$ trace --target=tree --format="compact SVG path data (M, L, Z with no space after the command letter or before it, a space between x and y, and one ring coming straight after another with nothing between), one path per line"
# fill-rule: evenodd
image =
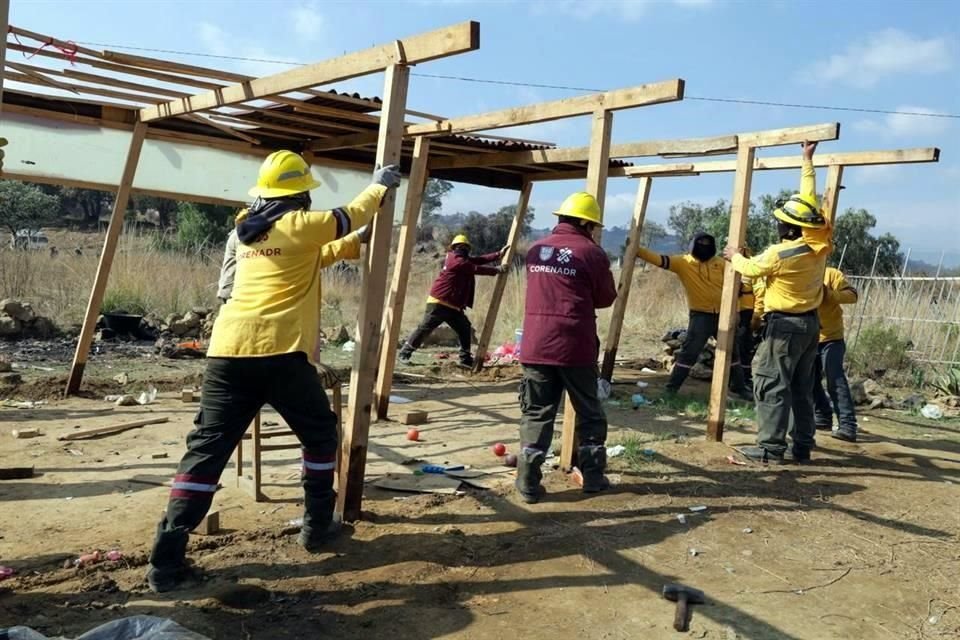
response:
M836 267L842 254L843 260L842 268L845 272L857 275L870 275L876 257L876 275L888 276L897 274L902 267L903 256L900 252L900 243L895 237L888 233L878 237L872 236L871 231L876 225L876 218L865 209L849 208L837 218L834 231L834 241L835 249L830 258L830 263Z
M56 221L60 214L60 205L59 198L45 193L36 186L13 180L0 180L0 226L8 230L13 237L20 230L37 230Z
M179 249L188 251L197 250L209 245L223 244L230 229L223 219L219 220L204 209L215 205L197 205L180 201L177 208L177 244ZM227 207L217 207L221 209L230 209Z
M462 231L470 240L474 254L482 254L495 252L506 245L516 212L516 205L508 205L489 215L484 215L474 211L469 213L460 227ZM527 237L532 229L532 221L534 217L534 208L529 206L520 231L520 237Z
M158 226L162 229L166 229L172 226L175 220L174 215L178 210L179 202L167 198L145 195L134 196L135 209L145 214L150 208L156 210L158 218Z
M717 242L718 250L727 244L730 220L730 203L720 198L715 204L705 207L697 203L685 202L671 207L667 225L678 236L684 245L688 245L698 231L713 235ZM771 215L778 196L765 195L760 198L760 208L751 202L748 210L747 223L746 246L757 254L770 245L778 241L775 218Z
M90 189L85 189L69 187L47 186L43 190L50 195L59 196L61 209L61 213L65 216L73 214L80 214L81 224L86 227L96 227L100 219L109 209L113 205L114 193Z
M641 246L650 247L663 240L668 236L668 232L664 226L654 221L645 221L641 230L640 242Z
M421 215L421 225L426 226L433 222L432 217L442 209L442 201L454 187L452 183L439 179L428 179L424 192L422 200Z

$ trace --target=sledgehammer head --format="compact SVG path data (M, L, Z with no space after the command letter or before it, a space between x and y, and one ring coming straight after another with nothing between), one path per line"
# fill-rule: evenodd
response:
M683 585L676 583L670 583L663 586L663 597L671 601L675 602L679 600L681 594L685 594L686 601L690 604L705 604L705 595L702 591Z

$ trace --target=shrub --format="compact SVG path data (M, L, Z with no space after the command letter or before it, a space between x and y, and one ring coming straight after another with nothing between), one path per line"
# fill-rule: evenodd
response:
M960 396L960 367L954 366L945 373L932 382L931 386L940 394L948 396Z
M101 313L125 313L137 315L145 315L149 310L149 305L146 299L139 291L123 288L112 288L105 293L103 301L101 305Z
M911 344L909 340L901 338L896 327L877 325L873 325L863 329L849 354L848 361L852 370L861 375L867 375L880 376L889 371L904 369L909 369L910 359L908 354Z

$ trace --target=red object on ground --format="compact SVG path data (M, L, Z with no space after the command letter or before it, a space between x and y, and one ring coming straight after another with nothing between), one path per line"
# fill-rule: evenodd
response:
M407 431L407 439L415 442L419 440L420 433L418 429L412 428Z
M498 442L491 447L493 454L498 457L502 457L506 454L507 450L506 446L502 443Z
M504 464L509 467L517 467L517 456L514 454L507 454L504 459Z

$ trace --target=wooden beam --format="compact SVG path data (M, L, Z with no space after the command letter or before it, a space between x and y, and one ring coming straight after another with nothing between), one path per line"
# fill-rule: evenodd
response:
M349 148L363 147L376 144L378 136L377 132L363 132L346 135L326 138L309 142L305 147L312 152L321 152Z
M6 61L5 66L15 70L36 80L41 84L57 89L70 92L79 95L80 91L73 86L61 83L48 77L47 74L55 74L59 75L59 72L52 70L25 64Z
M851 152L814 155L814 167L826 167L838 165L846 167L938 162L940 150L936 148L912 148L906 149L879 151ZM736 160L723 161L705 161L680 164L658 164L629 167L624 170L625 174L632 177L666 175L688 171L692 173L705 173L734 172L736 168ZM803 158L799 155L756 158L754 162L754 170L776 170L801 168Z
M602 109L593 114L589 155L585 190L595 196L602 213L604 209L606 189L609 167L610 142L612 131L612 112ZM576 412L568 394L566 394L562 426L561 450L559 463L562 470L570 470L574 466L575 456L578 440L576 430ZM602 227L598 225L594 232L594 241L600 246L602 235ZM591 339L588 335L584 339Z
M412 157L403 222L400 231L394 271L391 286L383 311L381 330L378 376L375 397L378 419L386 419L389 407L397 345L401 328L413 251L417 238L417 227L428 176L427 166L430 152L430 141L420 136L415 142Z
M177 98L187 97L192 94L181 91L122 80L105 76L76 71L72 69L64 69L61 74L70 78L89 83L155 94L162 96Z
M496 323L503 295L510 273L504 272L497 275L491 297L478 340L478 344L473 371L478 372L482 369ZM501 265L512 265L517 250L517 246L520 241L532 189L532 184L527 180L521 190L514 218L509 232L507 241L508 249L501 261Z
M157 104L162 103L164 99L158 97L139 94L133 94L97 87L76 85L69 83L57 83L62 90L74 91L88 95L96 95L139 104ZM50 86L50 82L20 73L5 73L8 79L19 82L44 86Z
M831 165L828 169L826 183L823 194L823 200L821 204L821 208L831 227L835 222L839 196L842 188L843 165Z
M459 24L343 56L282 72L274 75L242 82L222 89L144 109L141 113L141 120L147 122L181 114L268 97L378 72L395 64L404 63L414 64L474 50L479 47L479 23L465 22Z
M512 165L531 165L552 163L589 161L590 146L584 147L534 150L514 152L503 152L487 155L463 155L450 159L444 158L431 160L431 170L438 169ZM674 155L706 155L712 153L734 153L737 147L737 136L732 135L719 137L652 141L615 144L611 145L609 154L611 158L623 158Z
M737 326L738 296L741 278L728 261L725 267L717 340L716 358L714 363L708 414L707 439L722 442L726 405L726 401L735 332ZM753 146L741 145L738 153L727 245L737 247L744 246L746 235L755 151Z
M526 178L533 182L548 182L570 180L584 180L587 175L587 168L578 170L562 171L550 171L542 173L536 173L528 174ZM627 177L624 167L610 167L608 170L608 178L623 177ZM491 167L491 171L500 169Z
M81 383L98 316L105 292L120 233L122 228L132 186L148 125L138 122L133 130L126 160L113 208L94 282L90 295L64 395L70 395L78 391Z
M406 126L406 135L453 134L487 130L555 120L570 117L590 114L600 110L611 111L628 108L683 100L684 82L681 78L667 81L612 91L523 106L492 112L449 119L438 122L410 125Z
M396 191L391 189L384 199L379 212L373 221L373 235L362 264L362 282L357 329L355 333L357 341L351 372L348 406L349 421L345 424L341 448L342 464L336 510L346 522L360 519L371 411L378 362L381 312L384 302ZM383 113L375 162L379 166L399 163L401 154L404 115L409 77L409 66L394 65L386 68Z
M613 307L610 325L607 334L601 369L601 377L611 381L623 325L624 318L631 288L644 221L652 183L652 178L643 178L639 183L631 225L628 235L617 292L617 298Z
M779 146L793 144L798 144L808 141L812 142L817 141L835 140L839 138L840 127L839 123L826 123L822 124L738 134L738 142L739 146L764 147Z

